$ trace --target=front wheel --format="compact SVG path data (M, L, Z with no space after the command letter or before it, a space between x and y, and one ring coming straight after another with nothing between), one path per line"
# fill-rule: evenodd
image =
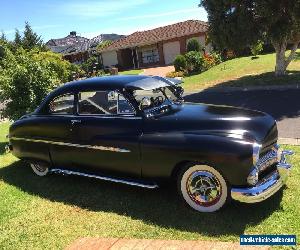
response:
M194 209L200 212L214 212L222 208L225 204L229 198L228 189L227 183L221 174L215 169L209 166L205 165L196 165L192 166L188 166L182 170L179 175L177 184L179 192L182 197L189 206Z
M40 163L34 162L35 163L30 163L30 165L32 169L35 174L42 177L42 176L46 176L49 172L49 170L48 165L44 163Z

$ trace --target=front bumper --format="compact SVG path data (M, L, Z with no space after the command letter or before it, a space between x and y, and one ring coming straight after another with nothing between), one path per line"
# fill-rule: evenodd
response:
M240 188L231 188L231 195L232 199L242 202L247 203L256 203L265 200L277 192L286 182L289 175L290 170L292 166L286 162L286 155L291 155L294 153L291 151L282 151L281 154L280 160L277 164L277 169L262 180L252 187Z

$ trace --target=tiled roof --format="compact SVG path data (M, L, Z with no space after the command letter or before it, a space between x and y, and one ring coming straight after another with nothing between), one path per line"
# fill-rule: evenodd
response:
M166 26L157 28L151 30L136 32L124 38L122 38L116 41L109 46L103 49L102 51L111 51L120 49L131 48L138 46L147 45L175 38L194 34L207 32L208 28L208 23L198 20L189 20L187 21L181 22Z
M113 41L120 38L124 37L123 35L113 34L102 34L98 36L91 39L86 38L84 37L73 35L69 35L63 38L57 39L52 39L47 42L46 45L52 51L58 53L65 54L63 55L82 52L88 51L90 49L94 49L97 45L103 41L107 40L111 40Z
M67 46L74 45L79 43L88 42L89 40L89 39L79 36L69 35L63 38L55 39L53 39L49 40L46 44L48 46Z

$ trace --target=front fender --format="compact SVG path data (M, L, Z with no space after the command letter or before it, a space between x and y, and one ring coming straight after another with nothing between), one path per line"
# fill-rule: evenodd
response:
M142 166L142 176L146 178L157 179L171 177L175 167L181 162L195 162L210 165L219 171L230 184L236 186L247 185L246 180L252 166L252 144L240 139L232 138L222 134L218 135L214 134L210 135L187 133L156 133L152 134L143 134L141 138Z

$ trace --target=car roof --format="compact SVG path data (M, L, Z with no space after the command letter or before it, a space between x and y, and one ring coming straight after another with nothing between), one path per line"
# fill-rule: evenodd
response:
M55 90L56 94L64 93L70 91L93 90L116 90L120 89L141 90L148 90L175 85L179 83L178 80L174 80L157 76L133 75L118 75L114 76L108 76L88 78L87 79L75 81L67 83L60 87Z

